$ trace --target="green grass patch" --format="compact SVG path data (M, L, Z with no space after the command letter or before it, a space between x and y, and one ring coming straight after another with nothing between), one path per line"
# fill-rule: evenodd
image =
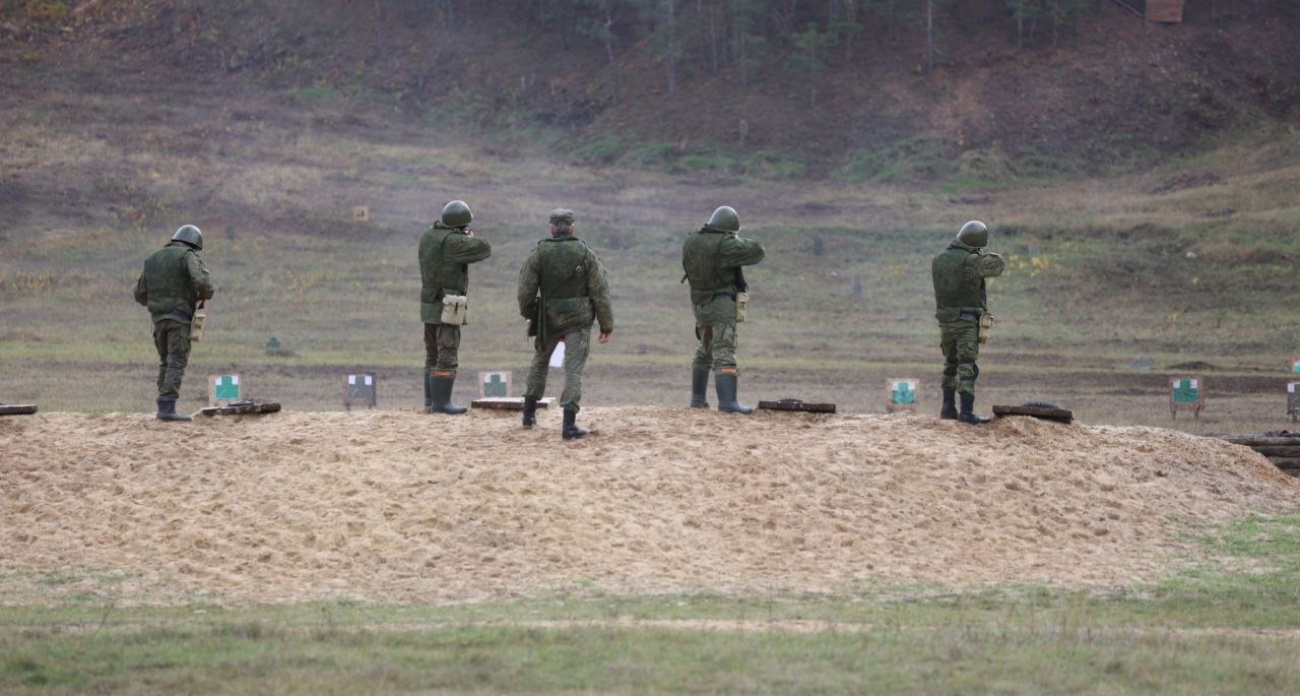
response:
M857 583L823 595L726 595L616 596L584 586L515 601L443 606L366 605L348 601L275 606L227 607L207 603L125 609L75 598L57 606L11 605L0 608L0 690L12 694L85 693L283 693L540 692L923 693L931 694L1002 693L1160 694L1219 693L1290 694L1300 687L1300 665L1293 658L1300 636L1300 515L1237 520L1194 533L1189 569L1155 585L1094 592L1033 586L958 588Z

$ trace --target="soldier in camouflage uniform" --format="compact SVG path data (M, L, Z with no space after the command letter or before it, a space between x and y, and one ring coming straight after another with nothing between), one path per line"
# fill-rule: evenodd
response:
M942 384L943 394L942 419L955 419L972 425L989 421L974 413L974 386L979 373L977 364L981 318L988 313L987 304L986 279L1000 275L1006 267L1001 256L986 250L989 234L986 226L977 220L964 224L954 241L932 260L932 272L936 303L936 314L941 334L941 347L945 360ZM955 404L956 394L960 394L960 413Z
M462 325L443 323L444 296L466 296L468 284L468 265L489 258L491 251L490 242L476 237L470 227L472 214L467 204L459 200L453 200L444 207L441 217L423 234L419 247L419 258L422 281L421 308L426 354L424 380L425 408L428 413L463 414L467 408L452 403L452 392L458 368L458 354Z
M708 408L706 397L709 372L713 370L719 403L718 408L721 412L750 414L754 410L737 402L738 369L735 352L737 337L737 295L748 291L741 267L759 263L765 257L765 250L758 242L738 237L741 227L738 215L732 207L723 206L716 209L707 224L687 236L683 246L683 265L689 285L696 324L696 334L699 342L692 366L692 387L691 408Z
M199 253L203 246L201 231L193 225L184 225L173 234L168 244L148 257L134 291L134 299L149 309L152 318L154 342L159 358L157 409L156 419L167 421L191 421L190 417L176 413L175 408L191 348L191 320L201 302L214 296L214 288Z
M565 383L561 398L563 412L562 438L566 440L584 437L588 431L576 426L576 416L580 408L582 374L588 355L592 321L599 322L599 343L608 343L613 329L613 318L604 268L596 254L575 235L574 213L566 209L555 209L550 215L550 238L540 241L520 269L517 299L521 315L530 321L530 335L536 335L535 352L527 379L524 401L523 426L530 429L535 423L536 403L544 394L550 357L561 340L566 344L564 359Z

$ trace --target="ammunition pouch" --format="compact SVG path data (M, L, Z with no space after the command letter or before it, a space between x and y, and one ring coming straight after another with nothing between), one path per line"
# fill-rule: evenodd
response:
M442 304L442 312L440 320L442 324L458 326L465 323L467 308L467 297L463 295L458 295L444 294L441 300Z
M983 313L979 319L978 343L983 344L988 342L989 337L994 321L994 316L988 313Z
M736 315L735 319L736 323L744 323L747 314L748 292L738 292L735 297L736 305Z
M195 311L190 320L190 342L201 342L206 320L206 311L201 308Z

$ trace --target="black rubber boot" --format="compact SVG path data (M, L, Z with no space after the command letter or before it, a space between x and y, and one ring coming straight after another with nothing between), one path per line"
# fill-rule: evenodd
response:
M450 377L434 376L431 381L432 401L430 412L454 415L464 414L468 409L452 403L451 397L455 379L455 373L450 373Z
M974 413L974 394L962 393L960 396L961 408L958 419L961 422L969 424L983 424L988 423L990 419L982 417Z
M524 396L524 405L522 421L523 428L530 429L536 424L536 409L537 399L534 397Z
M727 413L752 414L753 409L742 404L737 401L738 377L734 372L728 373L719 371L714 376L717 395L719 404L718 411Z
M432 413L433 411L432 407L434 403L433 398L433 376L426 370L424 377L424 400L425 412Z
M181 414L176 413L175 409L176 397L157 397L157 411L156 418L161 421L178 422L186 422L193 421L191 417Z
M707 391L709 372L709 368L705 367L693 366L692 373L692 392L690 406L692 408L709 408L709 404L707 401Z
M575 439L584 437L588 434L587 430L576 426L576 412L565 408L563 415L563 420L562 439L565 440Z
M943 389L943 403L940 415L940 419L947 420L957 420L959 416L956 404L956 394L955 390Z

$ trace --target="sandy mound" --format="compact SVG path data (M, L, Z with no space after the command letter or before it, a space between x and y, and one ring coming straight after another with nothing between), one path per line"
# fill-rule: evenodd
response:
M168 427L142 415L53 414L0 420L0 577L0 601L24 601L74 592L108 593L123 603L173 601L203 593L235 603L347 598L388 602L470 601L587 585L613 592L822 590L861 579L958 583L1001 581L1097 586L1153 580L1172 569L1180 549L1175 533L1187 525L1300 505L1300 484L1246 448L1163 429L1068 426L1015 418L977 429L921 416L758 414L748 419L686 409L590 408L581 417L596 433L585 441L564 444L558 437L558 413L546 413L535 431L519 429L516 414L476 413L454 419L408 413L287 413L256 419L224 418ZM65 570L85 579L61 585L31 577Z

